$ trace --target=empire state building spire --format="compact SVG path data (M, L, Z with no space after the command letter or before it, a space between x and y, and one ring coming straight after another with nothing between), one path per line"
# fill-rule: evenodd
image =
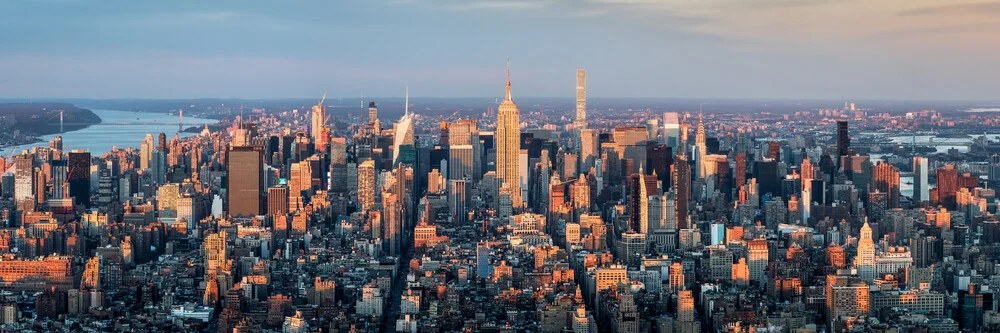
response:
M508 58L507 63L506 82L506 86L505 97L504 101L510 101L512 102L511 88L510 71L510 63Z

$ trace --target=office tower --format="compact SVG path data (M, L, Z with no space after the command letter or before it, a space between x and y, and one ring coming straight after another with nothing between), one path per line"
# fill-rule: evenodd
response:
M741 186L746 185L747 167L747 155L744 153L737 153L734 157L734 188L739 189Z
M347 159L347 148L346 139L341 137L331 138L330 143L330 190L334 192L346 192L349 186L347 176L348 172Z
M234 146L229 148L226 160L227 166L227 191L228 215L233 216L256 216L262 213L262 202L264 187L262 152L261 147L247 146Z
M467 213L467 197L468 193L466 187L467 183L466 180L460 179L447 181L449 185L448 194L449 206L454 223L463 223L466 221Z
M677 229L686 229L690 228L688 221L688 207L691 194L691 170L686 156L683 153L678 155L672 167L673 193L674 191L677 225Z
M890 209L899 207L900 201L900 175L898 170L891 164L881 161L880 160L873 170L873 181L874 189L882 193L886 193L888 198L887 203L887 208Z
M414 139L414 127L415 115L408 112L408 88L405 101L404 114L395 126L393 137L393 164L402 163L409 165L413 165L416 161L416 153Z
M724 245L726 238L726 228L724 223L720 222L717 222L710 225L710 245Z
M577 131L581 131L586 128L587 124L586 119L586 70L582 69L578 69L576 73L576 118L574 126Z
M449 180L472 179L474 155L474 149L472 145L453 145L449 147L448 178Z
M357 170L357 178L358 200L360 210L365 211L371 210L375 208L376 182L376 178L374 162L373 160L367 160L358 165Z
M441 143L451 146L470 146L472 159L468 161L471 168L467 174L473 182L482 179L482 158L483 150L479 134L478 121L469 119L460 119L447 125L449 134L447 138L442 138L442 140L446 139L449 141Z
M478 277L482 279L486 278L493 274L493 267L491 264L491 249L487 243L478 243L476 250L476 259L477 265L476 269Z
M678 112L665 112L663 115L663 143L669 147L675 152L679 152L681 135L681 127Z
M669 187L671 183L670 178L670 168L673 163L673 152L671 148L664 144L651 142L647 144L645 168L649 173L655 174L664 187ZM585 169L582 171L586 171L589 169Z
M640 173L629 175L629 207L630 229L643 234L648 234L649 228L648 197L651 195L658 195L657 181L655 177L642 174L642 169L640 166Z
M378 109L376 103L373 101L369 103L367 117L367 122L369 126L373 132L370 134L379 135L381 131L380 122L378 118Z
M52 193L51 197L55 199L61 199L65 198L69 195L68 178L68 164L66 160L51 160L52 178Z
M768 272L768 267L769 253L767 241L762 239L756 239L750 241L748 244L749 251L748 260L749 273L751 281L756 281L759 286L764 286L769 279Z
M703 115L699 113L699 122L697 126L696 139L697 156L696 157L696 170L698 179L702 179L706 177L705 170L704 159L707 154L706 135L703 120Z
M289 190L285 187L272 187L268 189L267 199L268 205L268 209L267 213L269 216L284 215L289 213Z
M398 256L401 250L402 242L403 216L404 214L400 194L394 193L383 193L383 217L382 221L383 249L384 253L391 256Z
M15 171L14 172L14 197L17 210L21 212L30 212L35 210L34 177L34 158L30 155L25 154L15 157L14 164ZM89 174L89 166L87 171Z
M327 107L323 103L325 100L326 96L324 93L323 99L316 105L312 107L311 116L311 125L310 129L312 142L317 145L323 145L327 141L324 137L324 133L326 128L327 112Z
M776 161L781 161L780 157L781 157L780 150L781 152L781 146L780 142L776 141L768 141L768 150L767 154L768 158L772 159Z
M502 183L502 187L508 187L513 206L516 210L523 207L520 170L519 171L521 150L520 146L520 116L518 108L512 98L511 89L509 63L508 64L505 97L498 109L498 116L496 134L496 167L497 177Z
M837 142L837 160L838 166L844 167L840 165L842 157L840 157L849 155L850 139L848 133L848 121L837 121Z
M994 154L989 157L988 177L990 188L997 188L1000 184L1000 155Z
M860 237L857 249L857 255L855 259L855 267L857 268L859 277L866 282L872 282L875 278L875 250L872 238L872 230L866 220L860 231Z
M778 168L779 166L777 162L773 160L766 159L764 160L754 162L754 178L756 178L759 185L759 193L764 194L769 193L774 196L778 196L782 195L781 183L781 179Z
M147 134L143 141L141 142L140 147L140 169L145 170L150 168L152 157L152 152L155 150L154 141L152 134Z
M90 153L80 150L74 150L69 153L68 162L68 184L70 196L74 198L76 203L85 207L90 207L90 180L91 158Z
M930 200L928 178L928 159L925 157L913 157L913 200L916 202L924 202ZM997 179L990 175L991 184L997 182Z
M958 190L958 173L952 164L947 164L942 168L937 169L937 175L936 186L938 197L938 202L946 208L952 210L956 210L956 194Z

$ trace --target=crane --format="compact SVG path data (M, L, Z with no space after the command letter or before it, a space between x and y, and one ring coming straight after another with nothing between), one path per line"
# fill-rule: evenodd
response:
M317 105L320 106L322 106L324 102L327 95L327 93L324 93L324 94L321 100Z

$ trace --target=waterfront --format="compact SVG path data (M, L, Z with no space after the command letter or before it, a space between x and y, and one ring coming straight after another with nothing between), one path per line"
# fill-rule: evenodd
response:
M155 113L92 109L92 112L101 118L102 124L90 126L81 130L42 136L38 139L42 142L3 148L4 155L29 149L35 146L47 146L49 141L58 136L62 136L65 150L79 149L90 151L92 155L99 155L112 150L116 146L121 149L128 147L138 147L141 142L147 134L157 135L162 132L170 139L178 132L178 117L174 115ZM185 128L217 123L217 120L191 117L185 117L183 123ZM141 123L141 125L105 125L109 123ZM180 133L180 137L189 137L198 133Z

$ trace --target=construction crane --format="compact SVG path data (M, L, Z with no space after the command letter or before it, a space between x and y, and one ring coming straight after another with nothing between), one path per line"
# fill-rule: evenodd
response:
M322 106L324 102L326 97L327 97L327 93L324 93L324 94L321 100L317 105L320 106Z
M461 110L456 110L456 111L447 117L442 120L445 122L446 122L455 117L460 111Z

